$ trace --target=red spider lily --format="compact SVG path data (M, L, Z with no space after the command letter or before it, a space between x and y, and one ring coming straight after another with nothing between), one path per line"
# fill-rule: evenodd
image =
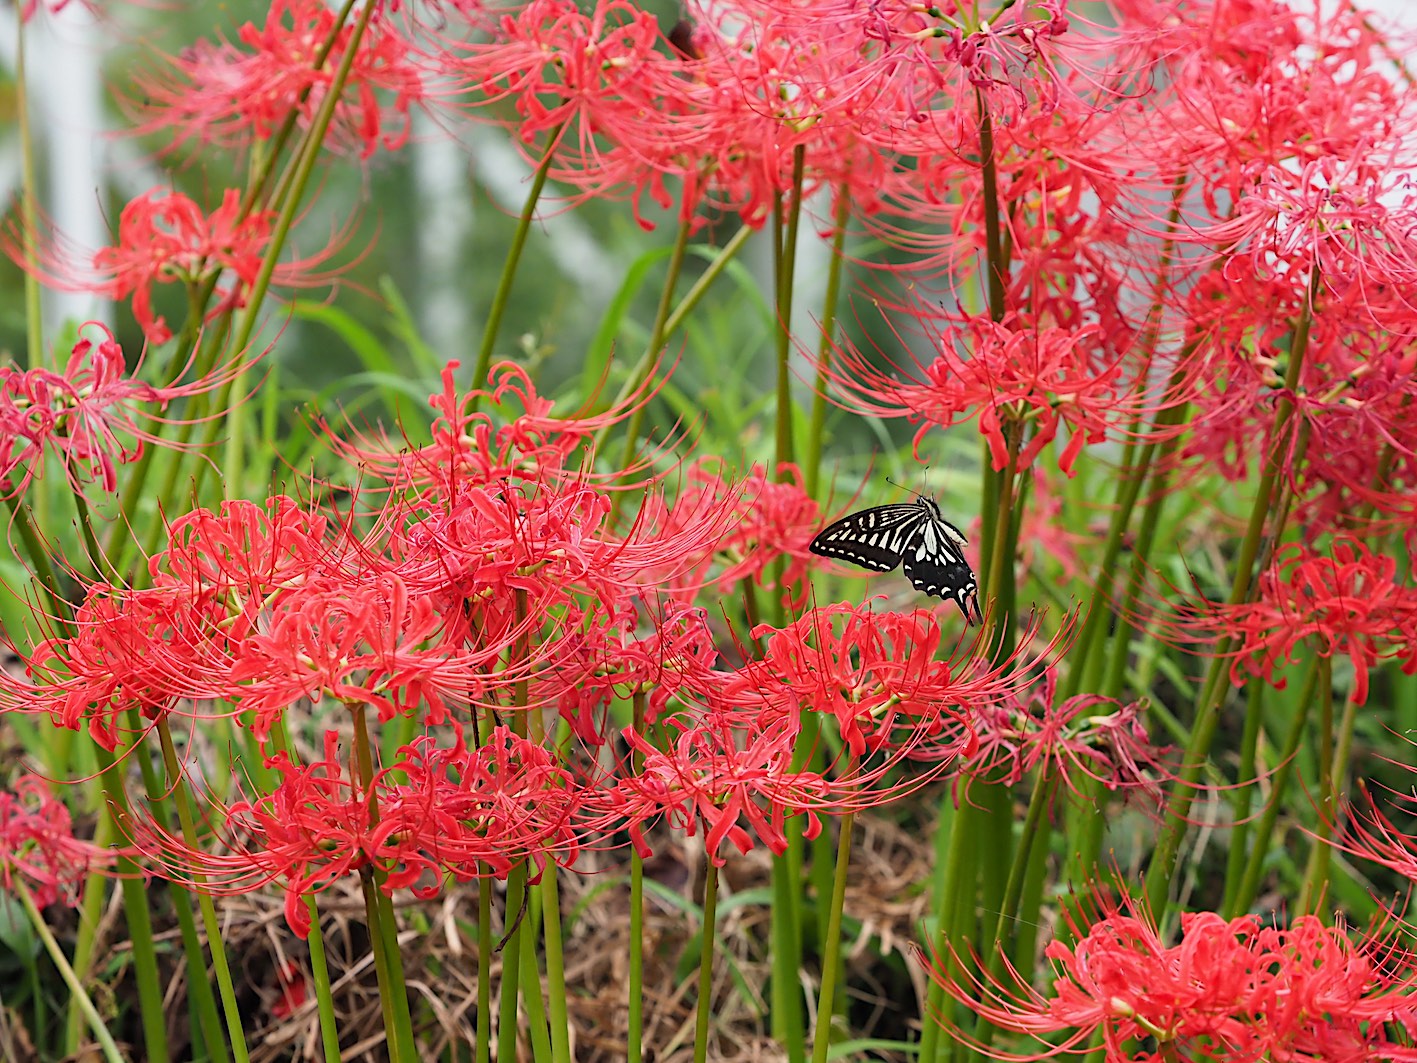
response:
M1145 401L1136 395L1119 358L1108 358L1100 329L1091 326L1077 330L1016 328L973 318L959 333L943 336L937 361L921 368L923 378L898 379L880 370L855 351L833 361L829 372L845 407L870 416L895 416L925 422L915 435L916 453L932 425L945 428L978 417L980 433L987 439L995 468L1004 469L1011 459L1005 427L1018 426L1013 432L1027 430L1028 438L1015 454L1019 468L1027 468L1066 428L1066 442L1057 465L1068 476L1084 444L1105 440L1110 430L1136 417ZM955 350L955 343L972 339L974 348L967 359Z
M114 492L117 482L116 466L137 460L146 444L174 445L150 431L152 424L177 423L161 417L169 402L222 389L251 364L232 364L188 383L158 387L136 379L142 363L129 372L121 348L106 327L91 321L79 329L84 336L73 346L63 373L41 368L24 371L7 365L0 368L0 491L12 496L23 494L31 482L43 473L45 451L60 455L73 490L82 491L84 483L96 480L106 493Z
M368 866L387 873L384 890L411 887L420 898L436 895L447 872L465 881L484 875L504 877L512 867L529 860L538 874L550 858L572 861L580 843L575 824L582 795L548 750L497 727L482 747L436 749L427 738L401 748L393 764L377 773L369 791L358 785L340 759L336 732L325 732L323 760L300 766L281 753L268 763L282 778L272 794L227 806L222 830L209 851L191 846L152 821L134 824L135 842L162 865L164 873L216 894L244 894L276 881L285 883L287 920L298 937L308 936L311 925L305 898Z
M1086 1053L1093 1037L1100 1035L1108 1063L1176 1058L1219 1061L1304 1060L1355 1063L1417 1059L1417 1051L1404 1045L1417 1020L1409 998L1416 981L1412 972L1393 976L1340 927L1325 927L1316 916L1298 917L1287 929L1263 926L1254 915L1227 921L1211 912L1182 914L1180 942L1167 947L1149 920L1113 913L1080 933L1074 947L1055 940L1045 951L1058 970L1049 995L1037 992L1009 965L1003 980L959 984L938 964L930 972L949 994L995 1026L1044 1041L1037 1051L1013 1053L990 1047L992 1058L1023 1061ZM1160 1043L1162 1055L1136 1046L1148 1038ZM1385 1023L1408 1030L1394 1038Z
M1371 553L1361 542L1339 538L1325 555L1296 544L1284 547L1260 580L1257 601L1215 609L1208 617L1179 621L1180 626L1208 632L1220 629L1234 639L1232 677L1238 684L1247 675L1262 677L1283 687L1275 672L1294 660L1301 646L1311 646L1323 657L1348 656L1354 667L1353 701L1362 705L1368 697L1370 668L1380 659L1400 658L1405 673L1417 672L1417 589L1395 581L1396 559Z
M783 630L761 625L752 631L754 639L765 639L762 661L749 661L727 684L721 696L728 703L741 698L756 707L752 710L767 719L786 718L795 729L804 710L835 717L842 739L854 757L861 758L884 747L895 748L902 740L907 748L938 739L951 725L963 724L973 706L955 683L956 662L935 660L942 638L937 616L928 611L874 613L870 600L859 607L841 604L812 609ZM966 755L973 750L973 734L966 725L954 751Z
M0 888L13 893L17 880L32 892L36 906L42 908L62 899L70 905L77 904L78 889L92 869L109 866L114 857L114 851L74 838L70 814L64 803L54 797L45 781L36 775L22 773L7 790L0 790Z
M699 690L708 684L718 653L703 609L672 598L663 603L627 603L619 610L588 614L583 622L558 637L554 663L532 686L533 703L554 702L578 739L590 745L600 745L607 739L596 717L614 697L628 698L636 694L645 694L645 721L653 725L670 701L684 689Z
M723 533L716 542L714 551L695 574L702 579L712 579L723 592L731 592L745 579L765 588L778 587L775 564L784 565L780 583L783 603L792 609L801 606L806 590L802 580L809 569L822 561L807 549L821 525L820 506L804 492L801 470L788 463L779 467L780 480L770 480L764 467L755 464L741 481L732 481L707 458L690 468L687 483L664 520L668 529L691 528L702 519L699 515L706 511L722 516ZM711 577L707 572L710 560L720 565Z
M449 361L441 372L442 390L428 399L436 414L432 426L432 444L412 449L405 441L386 438L361 438L351 444L330 429L330 441L340 455L389 485L395 491L418 490L453 498L461 487L497 485L507 480L554 481L566 477L590 481L596 477L572 465L569 459L603 429L630 415L653 397L655 385L650 385L600 414L556 413L553 401L539 394L525 369L511 362L500 362L489 369L489 387L460 389L453 377L461 362ZM635 470L620 470L602 477L608 482L622 479ZM500 414L500 420L487 410L478 410L484 404Z
M664 721L670 735L662 750L628 727L623 734L628 745L643 757L643 767L635 773L626 772L599 800L604 810L603 826L624 823L637 850L644 856L651 852L644 835L647 824L662 817L689 837L696 835L702 822L706 853L720 866L726 861L718 854L725 839L746 854L751 849L754 836L778 856L786 851L785 820L807 809L807 837L814 837L822 827L814 809L831 804L832 784L817 772L794 770L792 763L797 730L785 719L766 724L746 723L710 710L691 720L677 715Z
M139 119L138 133L177 132L178 144L190 138L235 148L274 136L292 112L307 126L319 108L351 46L355 27L351 21L337 26L335 12L318 0L273 0L263 26L247 23L239 31L237 44L203 42L166 61L170 69L141 79L142 100L128 103ZM387 19L375 19L364 29L326 137L327 147L369 158L377 149L396 150L404 145L410 129L410 109L424 98L423 73L409 59L409 46ZM320 49L333 38L334 46L318 70L313 63Z
M970 721L980 740L977 752L958 763L958 775L984 778L1007 785L1015 785L1036 767L1047 764L1046 771L1076 792L1081 780L1096 781L1110 790L1139 791L1160 799L1161 782L1175 774L1167 763L1169 748L1153 744L1142 721L1142 703L1123 704L1089 693L1059 701L1056 690L1057 674L1050 668L1038 684L1018 692L1012 700L978 705Z

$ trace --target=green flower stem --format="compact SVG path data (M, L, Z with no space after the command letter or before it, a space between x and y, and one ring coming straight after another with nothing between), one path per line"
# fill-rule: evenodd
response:
M998 186L998 177L991 117L984 92L975 91L979 116L979 136L984 216L986 233L987 285L990 319L996 323L1001 322L1005 316L1006 278L1010 271L1003 245Z
M369 925L371 939L383 941L386 981L380 981L381 1003L387 999L391 1050L395 1050L396 1063L415 1063L419 1058L414 1035L400 948L397 939L397 921L389 895L382 888L386 875L366 863L364 870L369 872L366 888L366 910L372 906L375 918ZM349 704L354 730L353 750L357 777L362 792L368 797L371 825L378 825L380 814L374 780L373 747L368 730L365 704L353 701Z
M38 237L37 171L28 98L25 19L17 19L16 59L14 87L21 162L20 220L27 260L31 259L30 242ZM26 341L28 364L32 369L46 366L41 297L39 282L31 269L24 271L24 300L27 330Z
M558 868L554 860L548 859L540 878L539 887L546 972L545 980L551 1043L551 1059L558 1063L571 1063L571 1056L560 903L557 876ZM544 718L539 711L523 709L520 714L528 720L528 729L532 740L545 745L546 739ZM536 973L534 954L531 971ZM534 935L528 935L529 942ZM529 947L534 948L534 940Z
M643 1055L644 965L644 898L643 859L632 845L630 859L630 942L627 1007L628 1011L627 1063L641 1063ZM637 688L632 695L632 727L635 734L644 734L647 703L646 691ZM631 774L637 776L643 771L644 755L635 749L631 757Z
M508 872L505 902L506 919L512 921L502 943L503 962L498 1024L498 1061L516 1059L522 954L521 936L524 932L525 910L528 905L526 864L524 859ZM528 728L529 681L524 674L513 685L513 704L508 727L519 737L527 738ZM523 629L527 616L527 596L525 590L514 591L514 613L516 626ZM514 651L517 661L525 661L529 656L529 632L523 632Z
M492 1027L491 1016L491 958L494 948L491 924L493 886L490 867L481 863L478 884L477 966L477 1024L475 1034L475 1063L491 1063L490 1037Z
M544 153L533 175L531 185L505 258L484 328L473 374L473 386L479 388L485 385L499 329L508 304L515 277L540 197L544 189L564 126L558 125L550 131Z
M1321 682L1329 691L1327 658L1315 658L1308 664L1288 734L1272 779L1270 797L1253 832L1253 838L1243 872L1233 896L1227 900L1224 911L1226 918L1235 918L1247 911L1257 894L1266 859L1269 855L1272 836L1294 768L1296 757L1306 726L1311 704Z
M330 978L324 944L318 905L315 897L311 895L305 898L311 922L311 928L307 941L316 996L322 1047L325 1063L339 1063L341 1056L337 1020L334 1008Z
M206 952L201 943L193 913L192 891L170 881L169 891L189 971L205 971L207 966ZM168 812L169 793L158 774L152 759L139 748L130 754L137 760L154 821L165 830L171 829L171 818ZM221 1028L221 1019L209 978L188 978L187 992L197 1024L203 1030L216 1031ZM228 1063L230 1057L225 1041L219 1037L206 1037L206 1046L213 1063ZM134 708L125 713L129 731L136 736L146 736L143 720ZM110 798L117 794L119 814L126 815L128 809L119 778L119 788L109 791ZM124 879L125 891L131 882L141 891L143 885L135 879ZM134 910L125 893L125 911L131 916ZM148 920L146 909L139 918ZM164 1010L160 1003L158 1013L160 1018ZM161 1001L161 986L158 982L157 989ZM154 958L154 979L157 978ZM146 906L146 893L142 902Z
M818 365L803 464L805 490L808 495L815 498L820 485L821 461L827 400L828 378L831 356L835 343L837 312L843 276L843 257L847 223L850 216L851 201L847 183L843 182L837 187L831 253L820 325L821 337L818 353Z
M698 995L693 1059L695 1063L706 1063L710 1022L712 1015L712 994L713 984L712 971L715 946L718 870L712 855L706 851L706 876L702 926L702 942L698 983Z
M231 1049L235 1063L249 1063L249 1055L244 1036L244 1027L212 897L200 889L205 880L203 876L193 875L198 888L195 894L205 930L214 974L216 978ZM188 789L176 752L166 714L160 716L156 724L169 783L185 843L196 852L199 846Z
M1332 691L1331 687L1322 700L1319 816L1310 851L1302 890L1296 908L1297 914L1319 914L1327 886L1333 850L1331 844L1339 810L1339 798L1344 789L1344 781L1351 752L1357 705L1351 695L1346 699L1342 719L1339 723L1336 750L1333 737Z
M779 466L793 461L795 456L792 426L793 403L791 392L790 356L792 347L791 323L793 303L796 256L802 204L805 157L805 145L800 143L794 147L791 188L791 204L785 222L775 286L777 319L776 346L777 382L776 431L776 461ZM775 224L781 217L780 211L775 214Z
M73 995L78 1007L88 1021L109 1063L125 1063L116 1044L59 945L50 931L29 890L20 876L14 876L11 883L13 890L20 900L36 931L69 990Z
M947 790L941 804L935 842L936 865L932 883L932 906L935 925L934 957L952 975L948 961L949 928L952 924L954 906L959 892L955 885L965 845L963 834L966 821L963 803L958 811L954 808ZM933 978L928 980L926 999L924 1005L918 1063L935 1063L941 1030L934 1017L942 1014L947 1004L943 987Z
M1229 911L1236 896L1244 869L1251 825L1250 819L1253 797L1259 781L1256 760L1259 734L1261 729L1266 684L1258 680L1247 684L1247 705L1240 749L1235 792L1232 798L1234 824L1230 834L1224 894L1221 910Z
M72 620L72 609L61 593L52 561L41 537L35 527L30 510L14 492L8 492L4 500L11 515L10 529L17 533L36 578L48 602L50 616L66 624Z
M382 916L377 897L378 889L374 881L373 868L366 864L359 871L361 891L365 906L365 915L376 972L377 983L380 988L380 1005L390 1063L409 1063L401 1051L399 1039L396 1033L397 1023L390 985L389 961L386 935L382 926Z
M826 1063L830 1041L831 1026L835 1010L836 993L841 963L840 953L842 920L848 868L851 854L854 813L847 813L840 818L838 845L832 886L830 912L822 958L822 971L812 1055L812 1063Z
M109 876L105 869L95 868L86 875L78 917L72 965L81 981L89 975L96 934L106 898ZM78 1052L84 1017L77 998L71 998L65 1037L65 1055L72 1056ZM101 811L99 816L93 844L106 849L113 844L115 832L112 815ZM92 786L85 785L81 788L86 795L91 792Z
M145 1058L149 1063L167 1063L169 1052L166 1031L163 987L158 968L149 907L149 894L144 887L142 871L129 855L120 854L115 868L123 895L124 915L132 948L134 976L137 984L140 1015L143 1029ZM96 745L95 750L99 762L105 802L105 818L112 822L127 818L129 809L121 771L113 754ZM140 748L131 754L144 761L148 759ZM181 907L183 898L180 892L173 894L176 905Z
M657 363L660 351L668 334L667 325L670 316L674 293L681 275L692 227L692 218L681 217L667 267L656 312L645 349L621 393L620 400L636 392L645 384ZM625 448L621 463L621 469L630 469L638 449L638 440L645 413L645 403L638 403L630 414L625 426ZM623 496L625 492L616 492L615 505Z
M682 326L684 320L695 308L720 274L725 270L754 232L751 228L745 225L740 227L722 248L689 289L665 322L663 338L667 339Z
M1163 919L1169 902L1168 894L1182 840L1188 827L1190 809L1219 721L1229 667L1227 655L1233 640L1227 635L1219 640L1196 710L1192 726L1192 740L1184 753L1182 768L1167 801L1168 812L1151 859L1145 882L1145 898L1148 909L1159 920ZM1288 366L1260 482L1237 560L1228 604L1235 605L1247 600L1255 577L1254 568L1270 513L1283 503L1277 495L1286 490L1286 473L1301 461L1306 433L1295 439L1291 450L1289 436L1295 409L1293 398L1307 353L1314 302L1319 292L1320 278L1316 269L1309 284L1309 296L1295 329ZM1269 533L1277 540L1284 529L1276 525Z
M1057 791L1057 777L1046 772L1046 768L1041 769L1034 786L999 909L997 924L991 939L991 946L985 954L986 979L996 984L1001 982L1006 970L1006 958L1011 950L1013 934L1035 846L1047 847L1048 837L1045 814ZM975 1045L971 1058L977 1063L985 1060L996 1029L993 1024L981 1016L977 1019L973 1034Z
M1017 462L1024 426L1016 422L1011 425L1006 422L1003 427L1007 444L1007 464L996 484L997 511L992 524L993 534L990 538L986 580L983 586L994 600L994 608L987 622L986 641L990 648L991 659L996 662L1004 660L1013 652L1013 618L1016 590L1015 584L1016 524L1014 517L1014 506L1019 482Z
M520 966L521 996L526 1011L529 1037L532 1049L531 1060L542 1061L553 1058L553 1051L547 1031L547 1018L542 999L542 991L536 954L535 933L528 927L527 932L518 935L523 958ZM533 894L529 919L532 927L537 921L536 902Z

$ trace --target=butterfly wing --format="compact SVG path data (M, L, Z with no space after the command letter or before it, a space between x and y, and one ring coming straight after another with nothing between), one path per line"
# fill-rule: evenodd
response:
M810 543L809 550L818 555L847 561L875 571L884 572L892 570L901 564L907 545L915 535L920 525L929 519L929 512L914 503L879 506L849 514L825 528Z
M978 599L977 579L960 548L964 538L954 529L941 520L931 519L924 522L914 533L903 551L904 574L916 589L926 594L956 601L969 625L974 625L982 622Z

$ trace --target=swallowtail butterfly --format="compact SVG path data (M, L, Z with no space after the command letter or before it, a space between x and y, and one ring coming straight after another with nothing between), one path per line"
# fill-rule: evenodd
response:
M914 502L883 505L855 512L827 526L810 542L810 552L826 557L845 560L874 571L888 572L903 564L904 574L918 591L957 602L969 625L981 623L977 580L962 551L968 542L955 526L944 519L935 500L920 494Z

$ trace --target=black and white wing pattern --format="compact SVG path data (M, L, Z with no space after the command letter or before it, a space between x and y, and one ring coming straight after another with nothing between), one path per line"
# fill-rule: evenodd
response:
M886 572L904 564L904 574L918 591L957 602L969 624L981 623L977 580L962 551L968 542L955 526L944 519L937 504L930 498L920 495L915 502L885 505L855 512L824 528L808 546L814 554L848 561L875 571Z

